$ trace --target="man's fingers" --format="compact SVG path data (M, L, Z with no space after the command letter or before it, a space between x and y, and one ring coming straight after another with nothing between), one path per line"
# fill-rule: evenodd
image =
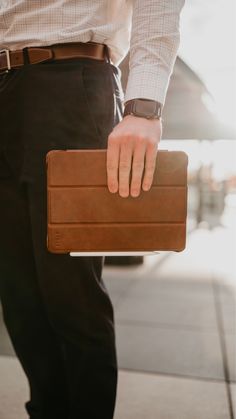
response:
M145 141L137 143L133 151L132 141L128 141L128 139L122 142L113 140L108 142L107 157L107 165L108 187L109 191L113 193L119 192L120 196L124 197L128 197L130 192L132 197L136 197L140 194L141 184L143 190L146 191L150 189L152 184L154 171L155 172L157 148L156 144L150 144L146 145ZM130 178L132 174L131 185L130 184Z
M111 139L108 143L107 156L107 172L108 184L108 188L110 192L115 193L118 191L118 178L119 158L119 152L120 146L119 148L119 143Z
M146 150L145 163L145 169L144 176L142 184L142 188L145 192L146 191L150 189L152 184L154 172L155 171L156 163L157 148L156 144L149 144Z
M145 191L150 190L153 180L153 176L155 168L158 143L161 137L162 124L160 120L149 120L131 115L127 115L123 120L118 123L108 137L107 162L107 173L108 187L109 191L114 193L119 192L121 197L128 197L130 194L134 197L139 196L141 188Z
M131 196L136 197L140 194L141 185L143 172L144 168L145 147L145 143L140 143L135 147L133 156L132 169L132 173L131 188L130 193L131 191Z
M130 176L132 160L132 144L128 140L124 142L123 142L121 146L120 154L119 167L119 192L120 196L124 197L128 197L129 195L129 188Z

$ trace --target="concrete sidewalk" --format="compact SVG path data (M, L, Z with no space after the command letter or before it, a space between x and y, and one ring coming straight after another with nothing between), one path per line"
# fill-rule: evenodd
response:
M233 250L235 245L235 231L218 227L211 231L203 229L194 231L188 238L187 249L179 254L172 254L160 262L157 256L146 257L143 267L106 267L104 271L104 279L114 304L117 335L117 346L120 371L118 393L115 419L233 419L233 408L236 402L236 272ZM27 399L28 390L25 379L17 360L12 356L8 356L13 354L2 323L0 338L0 419L27 419L22 405ZM234 414L236 419L236 408Z

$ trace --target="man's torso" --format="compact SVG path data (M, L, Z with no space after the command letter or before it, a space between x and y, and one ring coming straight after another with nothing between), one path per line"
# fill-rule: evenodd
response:
M89 41L103 43L107 44L110 48L111 54L111 58L114 64L118 64L124 57L129 49L132 11L132 0L62 0L43 0L38 2L23 0L2 0L0 3L0 48L7 48L11 50L16 50L29 46L52 45L50 44L69 42L87 42Z

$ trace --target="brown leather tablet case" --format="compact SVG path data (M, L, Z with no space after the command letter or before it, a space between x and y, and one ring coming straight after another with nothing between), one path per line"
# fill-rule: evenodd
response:
M186 240L187 190L187 169L188 159L186 154L181 151L157 151L157 164L152 188L147 192L142 191L139 197L121 198L118 193L112 194L108 191L106 169L106 150L76 150L60 151L54 150L47 153L47 187L48 233L47 242L48 250L53 253L85 252L138 251L180 251L185 248Z

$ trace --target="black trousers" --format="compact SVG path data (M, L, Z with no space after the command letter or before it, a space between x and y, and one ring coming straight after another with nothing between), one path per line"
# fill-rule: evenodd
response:
M106 148L108 135L114 125L120 121L122 109L120 71L108 61L102 62L87 58L65 60L29 65L0 76L0 242L0 296L3 308L4 320L16 353L28 379L31 399L25 405L31 419L112 419L114 411L117 381L117 368L113 308L101 276L103 261L102 257L73 257L48 253L46 246L46 177L45 154L53 149Z

